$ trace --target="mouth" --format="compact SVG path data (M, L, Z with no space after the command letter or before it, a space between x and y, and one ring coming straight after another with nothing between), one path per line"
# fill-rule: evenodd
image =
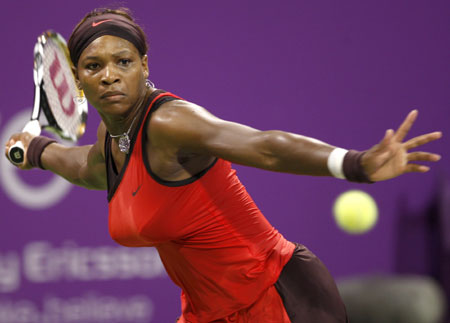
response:
M119 91L108 91L104 93L100 96L101 99L112 100L116 100L121 98L125 96L125 94Z

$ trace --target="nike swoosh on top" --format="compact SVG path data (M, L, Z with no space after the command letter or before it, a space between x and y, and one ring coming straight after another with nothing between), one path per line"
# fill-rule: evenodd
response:
M103 23L108 21L112 21L112 19L108 19L104 20L96 22L92 22L92 27L95 27Z
M132 193L133 198L138 192L140 189L142 185L143 184L139 185L137 189L135 190L137 191L132 192Z

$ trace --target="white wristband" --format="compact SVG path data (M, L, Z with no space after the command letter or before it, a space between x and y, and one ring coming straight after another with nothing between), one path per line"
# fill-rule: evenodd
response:
M348 151L348 150L340 148L335 148L330 154L328 157L327 164L329 170L332 175L337 178L346 179L344 175L343 168L343 164L344 158Z

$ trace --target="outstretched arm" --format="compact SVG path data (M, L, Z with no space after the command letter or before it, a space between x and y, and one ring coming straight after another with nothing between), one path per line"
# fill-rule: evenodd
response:
M304 136L276 130L262 131L240 124L219 119L201 107L192 103L184 101L172 101L165 104L153 114L147 130L150 140L154 146L167 151L175 150L213 156L239 164L273 171L321 176L330 175L327 166L327 158L334 147L318 140Z
M106 172L102 148L99 143L102 137L104 138L105 129L102 123L98 129L97 133L98 141L93 145L71 147L67 147L60 144L54 143L49 144L44 150L40 158L41 163L44 168L51 171L56 174L61 176L72 183L90 189L97 189L101 190L106 189ZM11 146L16 142L20 140L24 145L26 154L28 146L34 137L27 133L19 133L12 136L6 145L6 154ZM28 169L32 168L25 155L24 163L18 166L20 169Z
M336 147L330 145L312 138L281 131L261 131L239 124L222 120L214 116L202 108L189 102L179 101L173 101L163 106L154 113L147 130L152 142L163 149L175 149L219 157L235 163L274 171L319 176L327 176L331 175L327 165L330 154ZM441 137L439 132L427 134L402 143L417 114L413 111L395 134L390 130L381 143L373 147L363 156L362 165L370 180L375 181L383 180L394 177L409 171L427 171L419 166L413 166L408 163L416 160L435 161L439 159L438 155L427 153L407 153L408 149L414 148ZM403 161L402 167L398 162ZM403 164L406 159L408 165Z

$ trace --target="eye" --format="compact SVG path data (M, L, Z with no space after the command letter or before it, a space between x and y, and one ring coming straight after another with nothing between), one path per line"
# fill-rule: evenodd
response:
M119 64L123 66L128 66L131 62L131 60L129 59L124 58L119 60Z
M98 69L100 65L97 63L89 63L87 64L86 65L86 69L93 70Z

